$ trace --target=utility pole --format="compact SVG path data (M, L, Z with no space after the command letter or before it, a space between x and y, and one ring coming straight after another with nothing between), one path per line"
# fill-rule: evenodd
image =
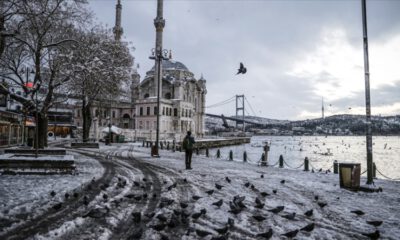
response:
M366 110L366 139L367 161L367 184L373 184L373 164L372 141L371 118L370 88L370 86L369 75L370 77L369 68L368 42L367 27L366 2L367 0L361 0L362 6L362 16L363 30L364 60L365 82L365 88Z

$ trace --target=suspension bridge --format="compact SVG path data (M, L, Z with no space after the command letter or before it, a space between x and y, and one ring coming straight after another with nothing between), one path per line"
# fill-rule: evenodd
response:
M247 99L245 95L235 95L227 99L219 102L205 107L208 109L210 109L218 107L225 106L229 104L235 103L236 109L235 107L236 116L232 117L224 116L222 113L221 115L206 113L206 116L215 118L219 118L223 120L223 125L226 129L231 127L227 124L226 120L230 120L235 122L236 123L235 127L240 128L245 129L245 124L261 126L262 126L266 125L255 121L247 120L245 118L246 115L249 116L251 115L247 110L248 107L251 111L253 116L257 117L257 116L253 108L250 103Z

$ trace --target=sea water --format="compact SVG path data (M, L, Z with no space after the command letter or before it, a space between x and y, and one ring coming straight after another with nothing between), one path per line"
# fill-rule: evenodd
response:
M229 153L232 149L234 161L243 161L243 152L246 151L247 155L247 160L249 164L256 164L260 161L263 151L263 147L267 141L271 149L268 153L268 164L278 167L278 159L281 154L285 162L284 168L296 168L303 171L304 166L300 166L304 163L305 156L309 159L310 164L309 169L321 170L325 171L329 169L333 172L332 167L334 161L350 163L361 163L361 173L366 170L366 136L253 136L250 143L241 145L224 147L220 149L221 155L221 159L229 160ZM373 138L373 160L378 171L376 174L378 178L385 178L400 179L400 136L377 136ZM217 149L210 149L210 156L216 157Z

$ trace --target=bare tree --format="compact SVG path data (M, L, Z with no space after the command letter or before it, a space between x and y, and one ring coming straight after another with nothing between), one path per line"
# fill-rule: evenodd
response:
M0 84L0 93L7 94L12 98L20 102L32 113L37 112L38 116L37 123L38 121L39 140L37 144L41 148L47 145L47 113L52 103L54 96L54 91L68 81L71 77L68 71L66 71L64 60L68 50L79 44L77 41L70 37L76 35L77 22L88 20L90 16L83 6L85 0L21 0L13 2L16 13L7 23L7 28L18 32L5 45L5 50L0 62L1 76L12 82L20 87L26 97L22 97L10 92L6 86ZM34 70L34 77L31 85L26 83L31 81L25 77L21 70L28 67ZM39 95L40 101L35 101Z
M98 103L105 99L115 99L120 93L120 87L123 83L128 81L130 77L130 72L133 62L133 58L130 54L127 43L122 43L114 40L110 31L103 28L104 27L96 26L88 32L82 33L79 46L77 50L72 52L72 56L69 63L72 66L74 75L69 83L70 89L74 95L80 96L83 121L83 142L88 140L92 119L92 108L96 102Z

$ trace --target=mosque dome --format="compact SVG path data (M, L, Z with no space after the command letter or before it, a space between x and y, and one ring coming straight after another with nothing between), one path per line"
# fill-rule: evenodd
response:
M189 69L182 63L178 61L168 60L163 60L162 62L162 66L163 70L176 70L189 71ZM155 71L155 67L154 65L150 71L150 72L154 72Z

